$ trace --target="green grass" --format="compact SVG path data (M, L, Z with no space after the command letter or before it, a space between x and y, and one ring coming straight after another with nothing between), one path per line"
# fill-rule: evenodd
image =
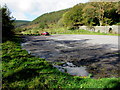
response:
M37 89L44 88L42 89L53 88L115 88L120 87L120 78L108 78L96 79L92 79L88 77L85 78L77 76L72 76L66 73L63 73L59 71L46 61L46 60L32 56L26 51L21 49L19 39L15 39L14 41L7 41L3 43L2 44L2 71L3 83L2 87L4 88L11 89L15 88L19 89L32 88Z
M81 34L94 35L119 35L117 34L105 33L93 32L94 31L81 30L67 30L66 32L62 32L58 34Z
M33 28L35 29L28 30L24 32L21 33L26 34L39 34L34 32L49 32L51 34L80 34L93 35L109 35L120 36L120 34L104 33L96 32L85 30L79 30L81 29L73 30L67 30L67 28L55 28L47 29L43 29Z

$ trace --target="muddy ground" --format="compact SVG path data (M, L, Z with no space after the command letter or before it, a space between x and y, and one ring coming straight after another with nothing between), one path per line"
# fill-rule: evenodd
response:
M72 63L78 67L83 66L85 66L87 71L92 74L92 77L96 78L115 77L120 77L120 62L118 44L118 40L117 36L107 36L89 35L53 35L51 36L23 36L22 38L24 39L24 43L22 43L22 47L30 53L35 56L37 56L41 58L45 58L47 61L54 62L68 62Z

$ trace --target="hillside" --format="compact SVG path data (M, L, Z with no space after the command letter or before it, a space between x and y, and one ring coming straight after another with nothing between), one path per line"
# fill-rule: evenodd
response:
M59 33L59 30L62 30L62 32L65 32L65 30L73 30L78 29L78 27L82 25L91 26L100 26L111 25L115 25L120 24L120 11L118 7L120 2L91 2L87 3L82 3L78 4L71 8L63 10L53 12L49 13L46 13L40 16L34 20L26 26L23 27L24 31L23 34L32 34L36 33L37 34L41 32L46 31L53 33ZM93 13L94 12L96 13Z
M30 22L32 21L20 20L16 20L15 23L16 28L17 27L25 25L29 23Z
M56 24L60 19L61 17L62 19L62 15L70 9L64 9L66 10L54 11L55 12L46 13L38 17L27 25L26 27L23 27L28 29L35 28L49 28L47 27L51 24Z
M66 10L62 10L49 13L46 13L40 16L31 22L31 24L34 24L43 23L43 22L47 24L53 23L57 23L58 21L66 11L70 10L68 9L64 9Z

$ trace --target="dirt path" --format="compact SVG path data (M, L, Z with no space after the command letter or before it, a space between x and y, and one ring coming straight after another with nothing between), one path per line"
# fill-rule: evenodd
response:
M84 66L86 67L88 72L92 74L94 78L111 77L119 77L120 75L120 60L118 56L119 55L118 50L118 38L117 36L113 36L95 35L53 35L51 36L27 36L23 37L25 41L26 42L22 44L23 48L24 49L25 49L33 55L37 56L41 58L44 58L49 61L56 62L68 62L78 67ZM64 63L62 67L67 66ZM77 67L77 71L75 72L79 72ZM70 67L69 64L68 66ZM85 71L84 73L86 73Z

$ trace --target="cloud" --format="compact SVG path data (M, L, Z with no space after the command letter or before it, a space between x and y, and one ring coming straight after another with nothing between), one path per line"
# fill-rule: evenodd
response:
M16 19L21 20L32 20L41 15L45 13L46 13L59 10L69 8L73 6L82 2L84 3L90 0L2 0L1 2L3 6L5 4L5 2L12 13L12 17L13 15Z
M15 18L16 15L17 18L15 19L22 20L29 20L29 16L28 18L26 15L19 12L16 13L16 12L11 13L13 14Z

